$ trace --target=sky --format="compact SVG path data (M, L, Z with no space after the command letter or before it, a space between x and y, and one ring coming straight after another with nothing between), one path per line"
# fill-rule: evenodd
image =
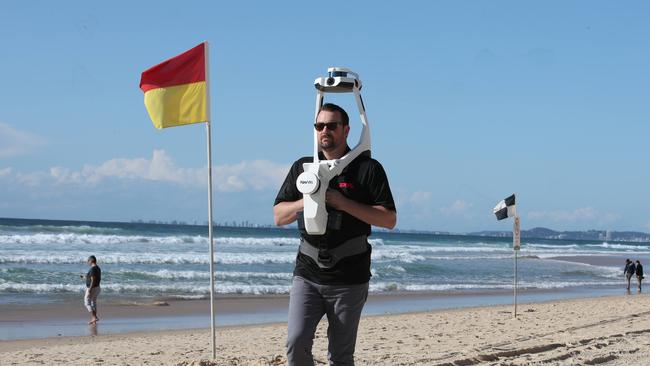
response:
M332 66L348 67L360 74L371 131L373 155L386 169L398 209L398 228L460 232L511 229L509 221L497 222L491 211L498 201L516 192L523 229L541 226L562 230L623 230L650 231L650 109L650 3L642 1L460 1L348 2L269 1L204 2L196 1L86 2L10 1L0 6L0 217L113 221L159 220L207 221L206 140L204 123L156 131L149 120L138 85L141 72L206 40L210 42L210 73L212 113L215 221L272 224L272 203L291 162L312 153L314 95L313 80ZM351 116L351 145L356 143L361 124L351 94L328 99L347 108Z

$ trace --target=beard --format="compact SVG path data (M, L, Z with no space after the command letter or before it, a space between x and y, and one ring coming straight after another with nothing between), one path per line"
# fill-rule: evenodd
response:
M334 140L331 136L326 136L327 138L328 139L322 138L319 141L319 145L320 149L325 151L334 150L337 146L337 145Z

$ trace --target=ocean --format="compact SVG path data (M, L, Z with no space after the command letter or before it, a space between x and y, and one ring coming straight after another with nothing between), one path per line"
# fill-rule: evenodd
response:
M209 297L209 250L206 226L13 219L0 219L0 304L42 303L80 296L86 285L79 276L87 272L86 257L95 255L102 270L102 296L133 298L168 298L193 299ZM369 238L373 248L370 293L424 292L428 293L492 291L511 289L513 278L513 254L511 238L381 232L376 232ZM523 290L553 290L589 287L593 288L621 286L623 263L617 260L623 257L650 258L650 243L640 243L523 239L518 264L518 285ZM296 229L228 227L215 227L216 293L223 295L257 295L288 294L299 241ZM598 265L591 264L589 259L618 258L613 262ZM575 257L580 257L584 263L575 262Z

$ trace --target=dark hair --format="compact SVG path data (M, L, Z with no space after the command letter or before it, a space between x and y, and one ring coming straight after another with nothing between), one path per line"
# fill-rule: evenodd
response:
M92 255L88 257L88 261L91 261L92 263L96 263L96 257L93 255Z
M349 117L346 111L341 107L335 104L331 103L327 103L323 105L322 105L319 111L339 112L340 116L341 116L343 125L349 125Z

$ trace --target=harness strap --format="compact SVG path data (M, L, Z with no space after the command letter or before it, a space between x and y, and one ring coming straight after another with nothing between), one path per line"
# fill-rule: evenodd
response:
M344 242L335 248L331 249L321 249L302 238L299 249L300 253L308 256L314 260L320 268L332 268L342 259L347 257L364 253L367 251L367 235L357 236Z

